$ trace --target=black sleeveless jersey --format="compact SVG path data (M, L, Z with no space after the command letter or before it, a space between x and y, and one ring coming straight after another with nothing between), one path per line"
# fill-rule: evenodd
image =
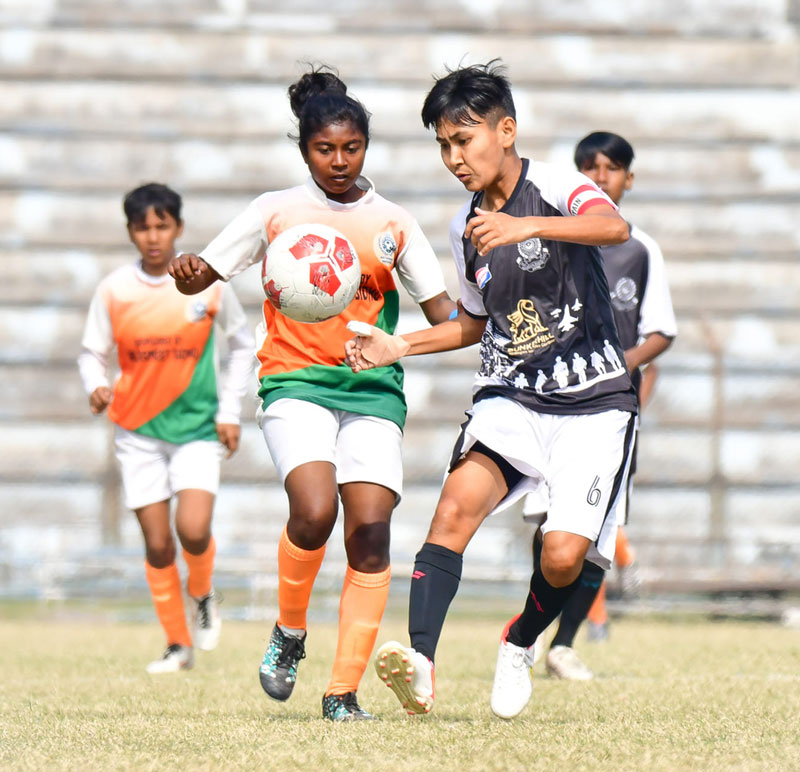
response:
M463 237L467 222L484 198L481 192L462 208L451 224L451 244L459 270L464 310L475 317L489 317L480 345L481 366L475 380L473 402L493 396L507 397L540 412L556 414L588 414L614 409L636 412L637 402L616 331L609 290L598 248L534 237L520 243L498 247L481 257L471 242ZM518 184L501 211L512 216L568 216L581 213L599 201L612 203L585 175L525 159Z

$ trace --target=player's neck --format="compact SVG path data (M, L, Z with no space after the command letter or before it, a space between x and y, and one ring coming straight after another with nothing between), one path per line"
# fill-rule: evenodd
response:
M499 211L511 197L519 181L523 163L516 151L512 149L506 156L493 182L484 189L482 208L491 211Z

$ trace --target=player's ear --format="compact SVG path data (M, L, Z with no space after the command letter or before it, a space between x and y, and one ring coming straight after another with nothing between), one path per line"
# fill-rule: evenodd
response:
M624 187L624 191L629 191L632 187L634 179L634 172L628 171L626 175Z
M512 147L515 143L517 130L516 121L510 116L504 116L499 122L498 127L498 131L500 135L503 148L508 149Z
M184 226L184 222L185 221L181 220L178 223L178 227L176 235L176 239L181 237L183 233Z

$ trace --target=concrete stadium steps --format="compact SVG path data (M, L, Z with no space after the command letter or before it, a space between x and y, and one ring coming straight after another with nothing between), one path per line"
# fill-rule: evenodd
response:
M391 35L407 29L426 34L459 29L535 33L546 31L561 31L594 35L609 32L638 36L645 34L702 35L751 38L777 36L798 17L797 11L782 0L761 0L756 4L743 0L722 0L712 3L701 0L684 0L678 8L669 0L633 0L610 9L607 4L590 0L565 5L544 0L499 0L481 4L460 0L439 0L435 5L421 0L399 0L377 6L368 0L347 0L322 7L317 0L295 0L288 9L280 0L199 0L189 3L162 4L135 0L118 0L113 5L100 0L13 0L0 6L0 20L3 24L54 26L127 27L140 25L157 28L236 29L278 30L296 35L313 32L341 33L356 29L381 30Z
M101 277L134 257L124 234L121 194L146 180L168 181L184 194L187 229L180 248L199 251L258 192L298 184L307 170L287 133L293 128L285 90L307 60L337 64L352 90L374 114L367 171L384 195L406 206L419 220L435 248L454 296L458 285L449 255L448 224L465 195L438 160L435 142L418 120L422 97L443 66L502 55L515 86L522 154L570 166L574 142L592 129L619 131L634 143L636 184L623 206L624 215L659 241L665 255L681 335L662 361L656 393L643 418L638 475L629 531L649 586L708 588L711 584L796 586L800 552L797 470L800 460L800 302L797 214L800 162L798 79L800 7L796 0L634 0L621 4L535 0L397 0L391 3L254 0L116 0L0 0L0 267L0 358L5 376L0 381L0 510L9 514L0 531L0 594L120 593L143 585L141 537L134 517L123 507L108 421L91 417L74 367L89 299ZM474 349L408 361L406 385L410 414L405 437L406 492L392 524L395 577L407 577L436 503L442 474L466 406L478 354ZM216 514L219 583L250 587L254 609L275 605L275 545L286 518L286 501L246 402L242 451L225 465ZM464 578L526 581L531 528L511 511L489 521L469 547ZM338 593L344 556L338 525L320 578L321 586ZM263 297L254 269L233 281L254 325ZM401 289L401 330L418 328L424 320Z
M517 88L559 85L619 86L620 82L647 87L671 85L784 87L792 84L799 53L797 41L790 38L742 38L650 36L646 47L635 36L601 35L579 38L572 34L545 34L518 29L511 32L446 33L421 39L418 32L393 33L389 46L382 30L330 33L312 29L298 38L280 31L111 29L63 28L55 29L30 29L17 32L13 46L0 47L0 76L67 79L93 77L100 71L105 79L140 79L142 63L147 62L149 81L251 80L287 84L296 78L302 61L347 62L341 73L357 94L357 84L378 80L386 83L409 82L426 89L432 72L442 72L444 63L455 64L468 52L473 59L486 62L502 52L503 61L510 67ZM759 61L759 68L746 67L749 61Z
M156 180L166 179L190 201L197 193L254 197L263 191L295 186L307 176L307 170L294 143L285 135L277 137L226 139L144 138L136 136L89 137L64 135L45 137L19 132L6 132L0 142L0 186L12 190L28 189L79 194L96 191L113 201L147 173ZM792 143L700 143L650 140L640 142L631 137L636 149L635 169L636 181L631 201L693 200L710 198L724 200L748 199L754 190L774 197L793 194L800 171L800 146ZM386 194L383 186L391 184L393 191L416 190L429 196L463 196L463 189L442 164L432 133L421 139L392 142L375 136L370 144L365 173L373 179L379 192ZM580 137L543 139L526 133L520 140L526 156L571 167L574 145Z
M87 78L62 81L55 79L10 80L4 83L4 97L0 107L0 123L4 130L73 134L84 132L128 136L132 134L148 137L258 138L283 136L292 124L284 84L233 82L220 89L218 84L104 80ZM791 88L776 87L752 88L732 87L679 87L643 89L623 84L613 87L541 87L517 90L514 94L521 137L579 137L598 126L643 139L690 138L695 142L733 137L747 142L796 142L800 107ZM353 90L373 114L371 126L376 137L410 139L426 136L418 115L426 88L389 84L353 86Z

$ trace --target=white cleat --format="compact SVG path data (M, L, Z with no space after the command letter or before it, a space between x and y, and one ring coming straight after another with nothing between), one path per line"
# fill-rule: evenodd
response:
M154 661L147 665L146 672L150 674L156 674L173 673L193 668L193 648L177 644L170 644L160 659Z
M529 667L531 667L542 659L546 648L545 634L543 631L536 639L534 643L526 649L526 660Z
M378 650L374 661L377 674L381 679L394 693L409 715L429 714L434 704L434 668L430 660L422 654L395 641L391 641L382 645Z
M533 647L524 648L508 642L505 638L500 642L490 704L494 714L503 719L513 718L523 710L529 701L532 693L532 686L529 669L532 664L532 655L530 651Z
M206 651L210 651L216 648L219 641L221 629L221 620L218 608L217 598L213 589L203 598L190 597L193 603L192 615L193 619L193 641L196 648Z
M594 674L580 659L572 647L564 646L553 646L548 653L546 660L546 667L549 674L562 680L590 680L594 678Z

